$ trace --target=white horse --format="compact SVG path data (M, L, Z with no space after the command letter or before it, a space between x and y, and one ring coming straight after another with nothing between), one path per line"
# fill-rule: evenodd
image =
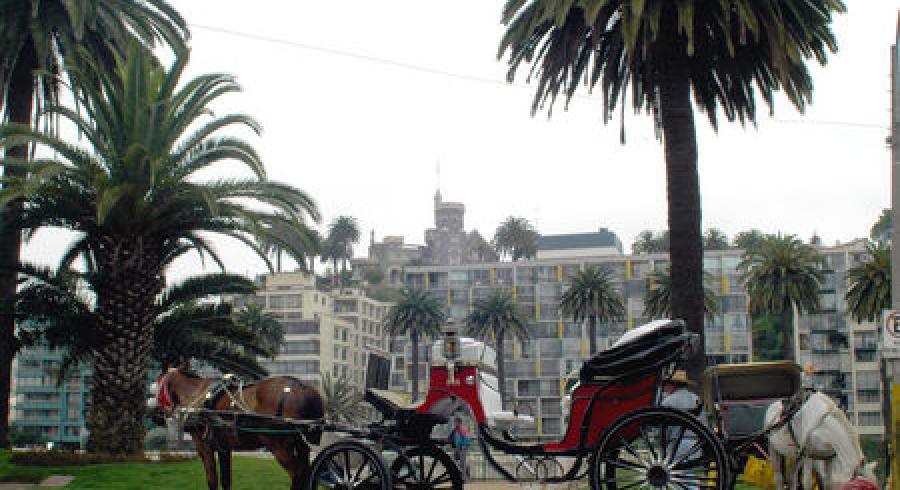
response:
M787 467L795 469L800 465L800 477L804 489L812 489L814 480L820 481L820 490L839 490L841 486L855 477L861 477L875 483L875 462L866 464L856 431L843 412L829 396L815 391L785 425L771 432L769 436L769 460L773 469L777 489L796 489L798 482L794 481L798 472L792 469L790 476L783 473ZM779 400L768 407L765 420L766 427L772 427L782 419L783 403Z

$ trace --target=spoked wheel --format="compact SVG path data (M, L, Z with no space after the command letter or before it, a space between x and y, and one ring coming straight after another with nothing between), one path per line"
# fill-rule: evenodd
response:
M521 458L515 469L515 476L517 481L522 482L538 482L545 481L550 478L560 478L564 473L564 468L555 458L549 457L539 457L530 456Z
M663 407L634 410L622 417L611 426L604 435L590 470L590 483L593 490L669 489L676 490L725 490L729 484L728 465L723 447L711 432L688 413Z
M325 448L316 456L311 467L308 490L322 490L326 489L343 490L391 490L390 476L380 458L372 449L358 442L342 441Z
M463 480L461 471L451 457L444 451L433 445L424 445L410 448L398 455L391 466L391 476L394 489L415 490L463 490Z

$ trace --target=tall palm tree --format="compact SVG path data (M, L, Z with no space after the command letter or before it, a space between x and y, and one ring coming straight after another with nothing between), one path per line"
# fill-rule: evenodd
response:
M0 0L0 38L4 47L0 52L0 121L36 125L45 104L56 102L59 91L59 74L64 70L66 62L75 62L78 55L94 56L107 69L112 67L115 53L122 54L129 39L136 36L149 45L160 39L177 50L182 50L188 35L187 24L165 0L93 0L89 2L74 2L63 0ZM14 227L23 206L20 200L13 200L2 209L0 232L0 304L10 304L16 293L16 273L21 243L20 230ZM7 439L7 420L12 350L15 325L10 311L0 310L0 447L9 447ZM25 159L28 155L27 145L6 147L6 156ZM5 176L22 177L23 170L16 167L3 167Z
M848 270L847 275L848 288L846 295L848 310L858 322L867 321L875 321L879 319L882 311L891 306L891 248L881 242L869 242L867 246L868 258L865 262Z
M257 291L253 282L241 276L223 273L215 273L190 278L168 288L157 297L153 314L154 332L150 358L164 369L196 360L221 370L253 378L264 376L266 371L257 360L257 356L271 355L259 334L234 321L230 304L214 302L215 297L225 294L247 294ZM103 348L104 337L98 327L100 321L95 311L94 297L78 293L77 282L70 279L87 276L71 271L51 271L41 268L27 267L23 271L30 280L17 294L17 321L25 327L20 329L21 346L44 345L66 351L59 373L60 381L76 366L90 363L95 352Z
M634 110L650 113L665 153L673 290L673 315L686 321L689 329L701 336L686 366L692 379L699 379L704 368L701 215L694 106L706 114L715 130L721 113L730 121L755 122L757 105L755 94L760 94L772 112L774 92L781 89L800 111L811 100L812 82L806 63L811 57L824 65L828 52L837 50L831 27L832 14L846 10L841 0L792 0L770 1L740 0L707 1L693 0L582 0L561 2L553 0L508 0L501 19L508 26L499 46L499 58L509 52L508 80L512 81L521 65L532 63L528 78L538 81L531 112L551 107L561 92L568 105L580 84L601 89L603 120L610 121L620 109L624 123L624 106L630 101Z
M647 279L647 283L644 310L643 314L649 318L671 318L672 312L671 308L672 300L672 288L670 271L667 267L666 270L656 271L650 274ZM708 318L719 313L719 306L717 301L716 294L712 288L705 284L704 287L704 311ZM705 279L710 279L709 275L705 273Z
M591 356L597 352L597 323L619 320L625 317L625 309L621 295L614 285L611 272L607 269L593 266L589 266L573 276L571 285L562 295L560 301L560 309L563 315L570 317L577 323L582 322L587 319L589 323L589 348Z
M795 356L793 315L795 307L799 313L814 313L820 309L820 285L824 277L820 267L823 259L814 248L804 243L795 236L779 234L768 238L755 248L747 250L738 266L747 291L750 315L773 314L781 316L781 325L785 328L784 339L784 359L794 360Z
M277 355L284 341L285 329L274 314L265 311L261 305L251 304L238 311L235 317L235 323L243 326L256 333L262 340L266 349L272 353L270 357L274 359Z
M493 243L498 254L511 256L512 260L516 261L522 258L532 258L536 255L537 249L537 240L539 236L537 232L528 220L524 218L510 216L500 224L495 232Z
M70 76L82 110L51 104L45 112L79 128L84 147L67 141L59 135L43 133L15 124L0 127L0 146L34 143L58 158L51 160L7 159L6 165L26 168L30 178L4 177L0 205L21 198L28 203L17 225L28 233L52 225L79 233L62 259L64 267L82 257L92 273L89 283L97 298L96 311L106 343L93 360L92 410L88 414L89 450L116 453L139 452L143 435L145 375L153 336L152 312L156 295L164 288L166 268L178 257L193 250L224 266L204 231L232 237L250 248L269 264L253 237L262 236L289 249L293 245L271 232L273 223L303 231L305 218L319 219L313 200L297 188L267 180L261 159L250 144L238 138L218 135L221 129L242 125L258 131L258 124L247 115L212 116L207 106L224 94L240 90L232 77L222 74L201 75L181 84L181 76L187 64L187 52L180 54L168 70L141 46L133 42L115 70L107 73L94 65L87 76L75 71ZM197 174L226 159L247 166L253 177L204 179Z
M340 215L328 226L328 238L336 244L340 255L338 258L342 261L342 272L346 271L347 267L347 261L351 259L353 254L353 246L360 240L360 232L357 218L345 215Z
M411 400L416 402L418 395L418 380L419 339L423 336L430 336L436 339L441 333L441 327L445 320L446 316L443 303L427 291L422 289L405 288L401 292L396 304L391 307L383 320L383 324L389 334L393 337L408 335L410 340L411 352L411 365L409 373L412 385L412 393Z
M507 336L515 340L526 341L530 337L527 326L527 320L513 299L510 293L503 290L494 290L489 296L478 300L473 304L473 308L465 320L472 335L486 340L493 336L497 357L498 388L501 394L501 406L505 407L506 394L505 385L505 340Z

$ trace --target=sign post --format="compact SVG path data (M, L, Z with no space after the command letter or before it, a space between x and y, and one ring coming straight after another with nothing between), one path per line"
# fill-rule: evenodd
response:
M885 357L897 357L897 350L900 350L900 311L896 310L883 310L882 335L882 341L883 343L882 352Z

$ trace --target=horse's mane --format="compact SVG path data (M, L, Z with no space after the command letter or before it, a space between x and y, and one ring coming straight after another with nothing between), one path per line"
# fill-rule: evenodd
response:
M836 406L832 398L819 392L816 392L817 398L830 406L832 418L837 421L845 433L845 437L836 437L831 441L834 449L840 459L851 464L857 464L859 455L863 454L859 441L858 432L849 420L843 410Z

